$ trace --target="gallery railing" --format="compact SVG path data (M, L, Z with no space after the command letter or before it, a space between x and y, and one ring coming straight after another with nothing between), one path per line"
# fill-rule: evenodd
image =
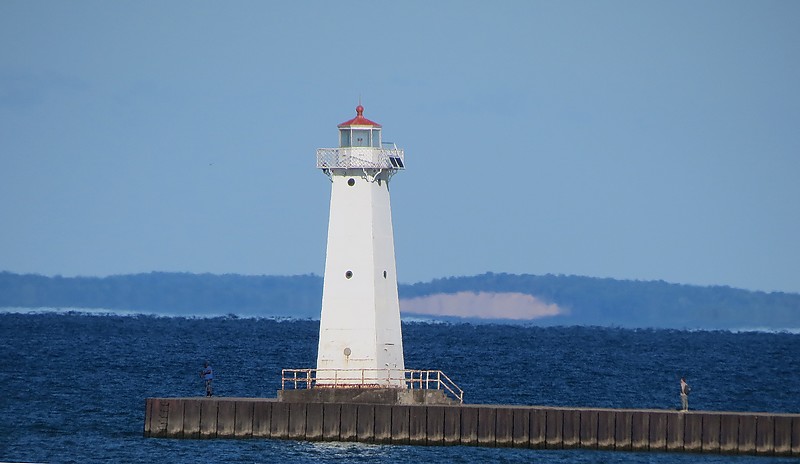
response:
M403 149L389 148L357 147L344 147L340 148L323 148L317 149L317 168L325 170L336 169L372 169L389 170L393 171L405 169L404 153Z

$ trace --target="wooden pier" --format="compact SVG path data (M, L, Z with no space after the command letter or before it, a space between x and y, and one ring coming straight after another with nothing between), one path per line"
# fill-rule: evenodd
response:
M147 398L144 431L144 436L193 439L230 438L255 438L321 441L354 441L370 443L428 445L457 445L557 449L580 448L624 451L694 452L778 456L800 456L800 414L696 411L578 408L502 405L414 405L312 402L288 402L262 398Z

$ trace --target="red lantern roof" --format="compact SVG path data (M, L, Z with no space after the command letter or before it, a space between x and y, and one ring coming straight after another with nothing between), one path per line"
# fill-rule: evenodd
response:
M379 128L382 127L380 124L371 121L363 116L364 107L359 104L356 108L357 116L354 118L338 125L339 128L353 126L371 126Z

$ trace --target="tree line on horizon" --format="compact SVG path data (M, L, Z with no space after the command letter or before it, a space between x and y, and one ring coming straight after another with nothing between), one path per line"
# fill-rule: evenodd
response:
M800 294L755 292L722 286L707 287L666 283L662 281L636 281L561 275L520 275L500 273L486 273L479 275L436 279L429 282L399 285L400 299L463 292L513 292L531 295L542 301L568 310L567 314L538 319L527 323L538 325L588 325L651 328L702 329L777 329L800 328ZM319 318L323 279L316 275L278 276L251 276L156 272L104 277L68 277L0 272L0 307L29 308L78 308L120 310L188 315L221 314L308 318Z

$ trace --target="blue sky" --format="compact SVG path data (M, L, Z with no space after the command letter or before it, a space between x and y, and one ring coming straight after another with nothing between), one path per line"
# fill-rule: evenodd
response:
M493 272L582 275L800 293L800 1L568 2L312 2L98 1L52 2L3 0L0 9L0 270L65 276L167 271L287 275L323 272L330 183L315 167L315 148L337 145L336 124L352 118L360 96L367 117L384 125L384 138L406 149L407 170L394 177L391 184L399 281L411 283L447 276Z

